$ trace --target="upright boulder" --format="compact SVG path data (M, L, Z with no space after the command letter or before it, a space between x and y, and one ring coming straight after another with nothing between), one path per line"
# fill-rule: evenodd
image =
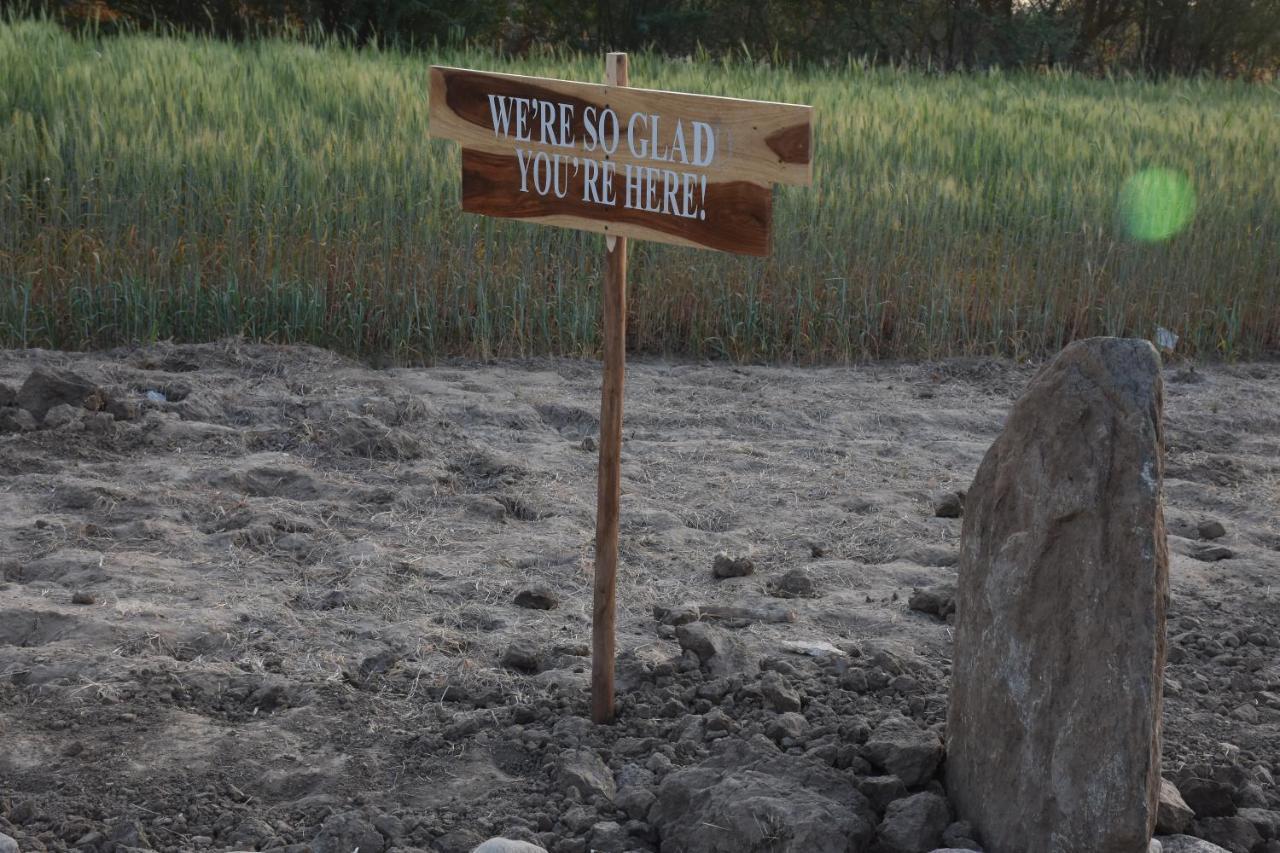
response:
M1162 510L1162 386L1159 357L1149 342L1097 337L1072 344L1036 376L1014 406L1003 431L985 457L965 498L953 671L948 723L947 788L961 819L971 822L989 853L1092 851L1096 853L1146 853L1155 823L1160 782L1160 729L1169 561Z

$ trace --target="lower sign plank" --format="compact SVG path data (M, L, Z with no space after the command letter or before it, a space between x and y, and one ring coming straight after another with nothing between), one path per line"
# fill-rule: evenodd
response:
M462 152L462 207L464 211L595 232L759 256L768 255L772 212L772 188L747 181L723 181L702 173L604 161L579 156L519 150L507 155L465 148Z

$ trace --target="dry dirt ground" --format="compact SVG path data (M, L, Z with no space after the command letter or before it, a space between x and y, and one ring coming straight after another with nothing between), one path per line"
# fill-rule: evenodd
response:
M598 731L586 722L599 370L593 363L547 360L375 370L317 349L227 343L80 353L0 351L0 383L17 390L35 367L68 368L107 389L122 415L56 408L43 428L0 433L0 828L25 850L246 850L309 844L315 851L412 849L462 851L494 833L536 841L555 851L698 851L648 808L666 775L748 746L834 773L869 797L872 827L893 795L865 742L887 716L900 713L931 735L945 720L950 630L947 621L907 606L913 590L954 583L960 519L936 517L938 495L965 489L1034 367L987 359L820 369L641 362L629 366L626 402L619 619L619 723ZM1232 775L1245 804L1280 810L1274 776L1280 773L1280 364L1166 368L1166 510L1171 537L1172 587L1164 774L1171 779ZM712 657L682 652L675 624L711 625ZM754 574L717 580L711 566L718 550L752 559ZM753 849L788 850L784 814ZM516 605L517 593L530 587L550 610ZM1197 526L1218 520L1226 535L1206 542Z

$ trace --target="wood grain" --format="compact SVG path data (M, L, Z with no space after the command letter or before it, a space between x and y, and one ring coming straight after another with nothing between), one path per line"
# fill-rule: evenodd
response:
M619 556L619 528L621 488L621 454L625 363L628 240L620 235L608 238L602 307L603 371L601 396L598 489L593 590L592 717L597 724L613 722L614 717L616 642L616 579ZM614 86L625 86L629 77L626 53L609 53L606 59L606 79Z
M769 254L772 211L772 189L743 180L707 184L704 219L692 219L617 205L607 206L583 200L583 170L570 180L565 198L520 191L520 167L515 155L462 149L462 210L490 216L512 218L599 233L760 256ZM624 178L620 172L613 179L615 197L625 198Z
M714 181L747 181L766 186L771 184L808 185L812 184L812 108L808 106L650 90L433 66L430 70L430 132L433 137L451 139L472 150L498 154L509 153L518 145L536 150L565 151L536 141L517 143L514 137L495 135L488 98L490 94L547 100L574 105L570 127L576 141L584 139L583 114L587 106L612 108L621 119L624 138L627 119L635 113L660 115L658 145L671 146L676 120L707 122L715 131L717 152L713 162L702 168ZM624 139L611 157L618 164L659 165L651 160L633 156Z

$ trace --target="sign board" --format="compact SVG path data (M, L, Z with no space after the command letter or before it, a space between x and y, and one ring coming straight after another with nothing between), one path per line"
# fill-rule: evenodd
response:
M429 115L431 134L462 145L462 210L605 234L607 251L601 299L603 354L592 632L592 718L602 724L614 717L615 605L621 487L620 459L625 361L627 245L628 237L755 255L769 254L773 183L807 185L812 182L812 108L805 106L629 88L626 53L609 53L604 85L433 66L430 70Z
M462 145L462 210L620 236L755 255L768 255L772 213L772 184L809 185L812 180L812 107L438 67L430 69L430 127L432 136L453 140Z

